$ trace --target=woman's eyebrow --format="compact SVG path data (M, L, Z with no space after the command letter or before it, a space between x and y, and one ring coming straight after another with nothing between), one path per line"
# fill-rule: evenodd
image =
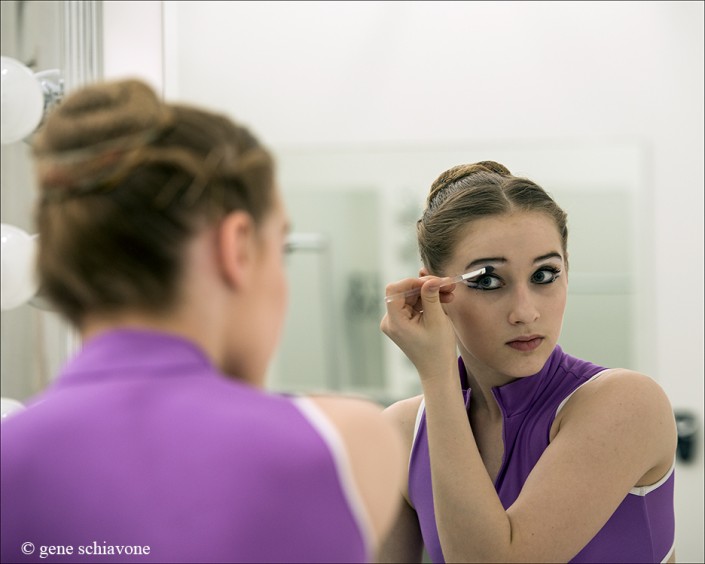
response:
M465 271L475 266L485 265L490 262L499 263L505 263L509 261L503 257L490 257L486 258L482 258L474 260L465 267Z
M563 258L561 254L555 251L538 257L533 261L534 263L535 264L542 261L553 258L561 260L563 260Z
M490 263L499 263L503 264L509 262L507 258L503 257L487 257L474 260L464 267L466 271L474 267L479 266L486 265ZM533 262L535 264L548 259L553 259L564 260L560 253L553 251L535 258Z

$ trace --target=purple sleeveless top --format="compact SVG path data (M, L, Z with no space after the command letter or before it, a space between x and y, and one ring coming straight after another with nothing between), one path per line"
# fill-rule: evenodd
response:
M495 482L495 488L505 509L511 506L518 496L529 474L549 444L550 429L558 410L569 396L583 384L603 371L602 367L567 355L557 346L540 372L527 378L522 378L492 390L503 416L504 458ZM672 552L675 536L674 493L674 474L672 470L654 486L633 488L602 529L571 561L578 563L660 562L666 560ZM426 422L422 402L410 459L409 474L409 498L417 513L426 550L433 562L444 562L435 521ZM466 405L469 406L471 392L468 387L465 367L460 357L458 362Z
M371 560L368 519L354 486L344 448L336 430L310 400L269 393L223 376L195 344L176 336L147 331L117 330L89 340L52 386L23 410L3 419L1 447L2 562L362 562Z

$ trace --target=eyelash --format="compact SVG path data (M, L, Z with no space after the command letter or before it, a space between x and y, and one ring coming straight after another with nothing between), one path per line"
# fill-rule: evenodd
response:
M546 285L551 284L557 280L561 273L561 269L551 266L546 266L537 270L532 276L532 281L538 285ZM484 287L480 285L480 281L485 280L491 280L493 279L502 282L501 278L494 274L486 274L465 282L466 286L472 289L483 291L494 291L502 288L504 286L490 287ZM550 281L545 282L533 281L537 273L546 271L550 272L553 275Z

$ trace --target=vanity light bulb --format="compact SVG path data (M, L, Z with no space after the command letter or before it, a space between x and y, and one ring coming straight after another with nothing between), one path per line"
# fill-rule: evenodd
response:
M12 413L20 411L24 409L24 405L20 402L11 398L2 397L0 400L0 418L4 418L8 416Z
M10 144L25 138L35 131L43 118L44 108L44 96L41 83L30 69L15 59L3 56L1 64L1 124L0 131L2 144Z
M0 294L2 311L13 309L27 302L37 293L38 286L35 273L35 264L37 249L37 236L31 236L21 229L7 224L1 224L0 230L1 282Z

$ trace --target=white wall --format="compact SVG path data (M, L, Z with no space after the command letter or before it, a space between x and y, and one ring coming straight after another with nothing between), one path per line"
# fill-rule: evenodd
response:
M131 44L129 69L139 71L143 62L134 42L145 41L147 50L154 50L154 37L164 33L164 83L167 94L218 108L251 125L268 144L278 149L320 146L393 146L413 144L518 144L633 143L646 148L644 197L652 199L653 231L645 240L653 258L653 299L642 305L652 322L653 348L642 363L666 390L676 408L693 410L703 425L703 136L703 2L163 2L165 28L134 36L123 22L117 30ZM677 491L678 561L703 562L703 435L700 431L696 464L678 467ZM106 51L106 59L119 48L119 41ZM131 2L116 2L128 11ZM106 33L115 20L106 19Z
M108 0L103 2L103 75L105 79L120 78L128 76L144 80L159 92L163 92L163 61L162 2L153 0L141 0L140 2Z

